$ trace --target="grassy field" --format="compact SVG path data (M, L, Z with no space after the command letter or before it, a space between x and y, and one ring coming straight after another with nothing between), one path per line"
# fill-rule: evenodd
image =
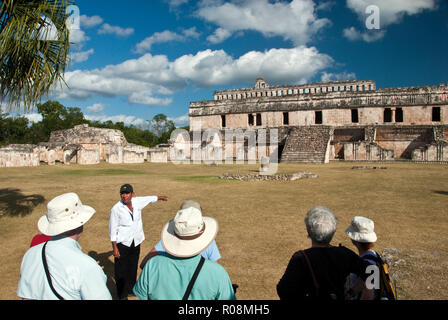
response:
M76 192L84 203L95 208L97 212L87 224L80 240L83 251L101 262L108 277L108 286L115 297L112 249L108 236L109 209L119 200L118 190L122 183L131 183L137 195L168 195L169 201L149 205L143 212L143 222L146 239L142 245L141 258L158 242L163 225L174 216L181 202L187 199L200 201L205 215L214 216L219 222L217 242L223 258L219 261L227 270L233 283L240 285L237 294L238 299L277 299L276 286L292 254L296 251L310 246L303 220L308 209L318 204L332 208L340 222L332 244L341 243L354 250L344 231L355 214L373 218L378 238L376 249L380 252L386 248L393 253L391 269L396 274L399 297L403 299L448 299L448 166L439 164L385 163L386 169L368 170L353 170L352 167L360 164L340 162L323 165L301 164L280 164L278 173L290 173L307 170L317 174L318 178L292 181L269 181L249 182L222 180L218 176L224 173L255 173L258 169L258 165L183 165L146 163L137 165L113 165L104 163L89 166L71 165L43 166L28 168L0 168L0 207L0 274L1 280L0 299L17 299L16 292L21 260L37 230L37 219L45 214L47 202L57 195L67 192Z

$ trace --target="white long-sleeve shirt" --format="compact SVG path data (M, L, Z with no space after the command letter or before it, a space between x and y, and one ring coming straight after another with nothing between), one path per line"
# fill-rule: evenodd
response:
M147 196L143 197L134 197L130 200L132 201L133 213L129 209L121 200L114 205L110 211L109 234L111 242L116 242L124 245L130 247L133 240L135 246L141 244L145 238L143 228L141 212L144 207L153 202L157 202L158 196Z

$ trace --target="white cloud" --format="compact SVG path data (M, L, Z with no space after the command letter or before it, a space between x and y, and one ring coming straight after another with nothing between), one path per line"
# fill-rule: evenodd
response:
M321 29L330 24L329 20L325 18L319 19L316 15L315 3L311 0L294 0L291 2L271 2L267 0L241 0L238 1L222 3L218 1L202 1L198 10L197 15L207 21L215 24L229 32L233 32L249 30L257 31L268 37L280 36L286 40L290 40L296 45L302 45L308 43Z
M180 127L189 125L189 115L188 113L181 116L175 118L169 117L167 117L167 119L173 121L173 123L177 126L175 127Z
M82 45L87 41L91 39L86 35L84 31L80 29L71 29L70 32L70 42L72 42L76 45L82 47Z
M170 8L176 8L188 2L190 0L164 0L169 3Z
M187 79L191 81L198 86L202 87L227 84L241 82L253 82L256 77L262 75L269 81L275 83L283 83L287 82L298 83L303 83L307 81L319 71L329 66L334 60L327 55L319 53L315 47L308 48L300 45L300 47L288 49L271 49L264 52L251 51L236 59L234 59L222 50L213 51L209 49L204 51L199 52L195 55L185 55L175 60L173 66L175 73L182 78Z
M41 114L37 113L24 113L23 116L24 117L28 119L31 123L36 123L42 121L43 118Z
M140 92L134 92L129 95L129 102L139 104L146 105L150 105L148 106L154 105L165 106L171 104L172 100L171 98L161 98L153 97L148 94L147 94Z
M401 21L404 15L413 15L418 14L426 10L432 10L436 8L436 4L435 0L363 0L347 0L347 7L354 11L363 22L366 18L366 14L365 11L367 7L373 5L378 7L380 11L380 17L381 27L385 27L391 24L398 23Z
M91 106L86 107L87 111L93 113L98 113L103 111L104 109L104 105L100 103L96 103Z
M80 18L80 22L81 26L87 28L91 28L101 24L102 22L103 24L103 20L100 16L96 15L92 16L81 15Z
M225 40L231 36L231 32L228 31L228 30L221 28L217 28L214 33L208 37L207 38L208 41L215 44L223 42Z
M155 33L151 36L146 38L142 41L136 45L135 52L140 53L142 53L150 51L153 44L156 43L160 43L172 41L180 41L184 39L184 37L183 36L171 31L167 30L166 30L162 32L157 32Z
M362 40L366 42L373 42L383 38L386 32L385 28L390 25L400 23L405 15L413 15L418 14L426 10L432 10L436 9L436 0L351 0L347 0L347 7L356 13L362 24L363 29L359 32L355 27L345 28L343 34L346 38L353 41ZM378 24L379 30L368 30L365 26L365 21L374 13L370 11L366 14L366 9L370 6L376 6L379 10L379 22Z
M332 81L354 80L356 80L356 74L354 73L343 72L341 73L331 73L323 72L321 77L321 81L325 82Z
M110 116L103 114L98 115L94 115L86 114L85 118L90 121L97 121L102 122L111 121L115 123L119 122L123 122L126 126L134 125L133 126L139 127L145 124L146 120L132 116L120 114L122 115L118 115Z
M173 41L185 41L189 38L198 38L200 34L196 31L196 27L193 27L182 31L182 35L168 30L161 32L155 32L152 36L146 38L142 41L137 44L134 50L137 53L142 53L149 52L153 44L157 43L161 43Z
M86 51L79 51L70 53L71 61L76 63L81 62L88 60L89 56L94 53L94 49L93 48Z
M59 88L54 91L57 98L85 99L97 96L115 97L120 96L126 96L129 102L152 106L169 105L172 101L170 96L176 91L185 88L190 84L196 87L205 87L235 83L246 82L252 83L261 74L269 83L304 83L333 63L333 59L327 55L319 53L317 49L313 47L300 46L295 48L285 49L271 49L263 52L251 51L235 59L223 50L206 50L183 56L171 61L164 55L152 55L148 53L136 59L127 60L117 65L109 65L101 69L85 70L77 70L65 73L65 80L70 88Z
M351 27L343 30L343 36L352 41L355 41L362 40L366 42L373 42L382 39L386 33L386 30L368 30L364 32L362 32L358 31L355 27Z
M107 23L104 23L100 28L98 31L98 34L112 34L116 35L120 37L126 37L131 35L135 32L133 28L124 28L117 26L113 26Z

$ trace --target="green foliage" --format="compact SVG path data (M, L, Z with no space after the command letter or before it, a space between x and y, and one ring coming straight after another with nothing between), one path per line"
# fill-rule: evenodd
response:
M7 114L0 114L0 145L10 144L15 143L26 143L29 136L27 128L28 126L28 119L24 118L25 117L19 118L13 118L7 117Z
M42 121L30 124L28 120L24 117L9 117L8 114L0 114L0 146L18 143L28 143L35 144L48 141L52 131L69 129L81 124L87 124L91 127L114 129L122 131L127 141L134 144L150 147L163 143L167 143L170 137L171 133L175 128L174 123L163 114L159 114L155 116L152 123L155 127L150 126L152 130L157 130L157 135L150 130L146 130L132 126L127 126L122 122L113 123L112 121L101 122L97 121L90 121L85 118L80 108L74 107L65 107L60 102L50 100L42 104L37 105L38 112L42 115Z
M151 130L159 139L159 143L167 143L169 139L171 134L176 128L172 120L168 120L168 118L163 114L157 114L157 116L156 114L151 122L150 120L150 126Z
M75 1L63 0L5 0L0 2L0 100L6 100L9 109L19 110L22 102L25 110L32 108L43 96L47 95L52 86L59 81L63 82L63 75L69 63L68 55L70 46L69 39L70 31L66 23L68 16L65 9Z

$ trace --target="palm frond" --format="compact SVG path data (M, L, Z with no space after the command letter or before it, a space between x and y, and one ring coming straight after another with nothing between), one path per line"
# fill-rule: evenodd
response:
M20 110L22 102L25 110L31 109L48 93L54 82L63 80L63 75L69 64L68 55L70 45L69 41L70 31L66 23L68 16L65 8L75 2L67 0L7 0L1 1L0 14L0 99L6 102L9 110L13 109ZM54 24L56 35L50 36L50 21Z

